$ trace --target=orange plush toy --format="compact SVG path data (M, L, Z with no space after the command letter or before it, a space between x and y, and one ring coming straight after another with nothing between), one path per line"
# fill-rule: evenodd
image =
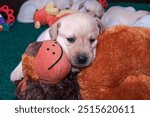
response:
M79 86L80 90L81 99L116 99L122 100L123 99L150 99L150 29L146 28L133 27L123 26L117 26L106 30L100 37L99 40L97 51L97 55L95 60L91 66L85 69L79 74L78 79Z
M61 47L56 41L52 41L48 40L49 41L36 42L29 45L26 50L22 57L22 61L24 76L28 78L30 78L34 80L41 80L47 82L51 84L57 84L65 78L70 71L71 67L71 65L67 57L67 56Z

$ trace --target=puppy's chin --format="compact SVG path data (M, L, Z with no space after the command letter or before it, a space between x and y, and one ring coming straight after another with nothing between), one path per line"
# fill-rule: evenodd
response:
M90 62L90 61L85 64L77 64L75 61L71 60L71 63L73 67L78 68L84 68L89 66L92 62Z
M73 67L78 68L84 68L88 66L89 65L77 64L73 64Z

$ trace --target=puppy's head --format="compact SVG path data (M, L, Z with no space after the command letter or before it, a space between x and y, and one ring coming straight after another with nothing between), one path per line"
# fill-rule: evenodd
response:
M100 19L104 13L104 9L100 4L99 2L95 1L84 1L86 2L82 2L79 7L79 11L83 13L85 13L92 16Z
M85 67L89 65L93 60L95 58L97 41L98 41L97 38L99 34L102 30L102 26L99 20L96 19L89 15L80 13L76 13L65 17L63 18L53 25L49 32L52 39L56 39L61 46L62 46L66 53L72 65L76 67Z

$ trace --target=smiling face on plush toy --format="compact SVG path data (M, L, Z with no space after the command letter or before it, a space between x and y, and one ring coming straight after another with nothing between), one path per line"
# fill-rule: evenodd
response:
M25 76L29 77L35 80L42 80L48 82L52 84L56 84L63 80L70 71L71 66L67 57L65 53L59 44L55 41L44 41L42 42L37 42L30 44L26 50L25 54L23 54L23 68Z

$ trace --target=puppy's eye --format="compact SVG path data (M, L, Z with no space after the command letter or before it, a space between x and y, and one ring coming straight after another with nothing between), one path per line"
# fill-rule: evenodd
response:
M68 10L70 8L68 7L65 9Z
M92 44L97 40L92 38L88 41L90 41L90 44Z
M66 38L68 42L73 43L75 42L75 38Z

